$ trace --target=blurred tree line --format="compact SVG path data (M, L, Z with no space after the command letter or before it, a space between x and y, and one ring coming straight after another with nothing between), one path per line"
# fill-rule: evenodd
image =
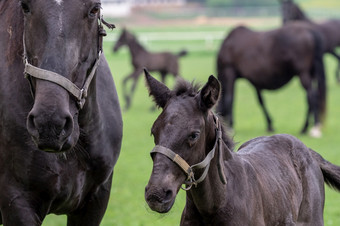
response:
M207 6L213 7L230 6L236 7L241 6L251 6L270 5L277 5L279 1L275 0L187 0L190 2L198 2L206 5Z

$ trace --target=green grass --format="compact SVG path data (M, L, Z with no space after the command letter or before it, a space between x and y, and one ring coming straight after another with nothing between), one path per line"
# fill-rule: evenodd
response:
M336 0L321 0L323 1L317 0L295 0L295 1L302 9L306 14L309 17L314 20L323 18L322 19L339 18L340 1Z
M154 146L153 139L150 135L150 129L160 110L153 112L149 110L153 105L144 84L143 77L141 77L134 96L131 109L123 113L124 127L124 133L121 154L116 166L109 205L101 225L106 226L151 226L156 225L169 226L178 225L185 201L185 191L180 191L173 208L170 213L163 215L156 214L150 210L144 200L144 189L148 181L152 167L152 163L149 153ZM340 115L339 97L340 93L340 86L335 83L334 74L336 63L332 57L326 55L325 60L327 72L328 98L328 105L327 120L323 132L322 138L316 139L300 135L299 131L303 125L306 108L306 100L305 93L299 83L298 79L294 79L285 87L277 91L264 91L264 98L274 121L275 133L288 133L298 137L308 146L317 151L333 163L340 165L339 145ZM234 140L240 144L252 138L263 135L269 135L265 131L265 120L257 102L254 89L245 81L239 80L236 85L235 114L235 133ZM215 67L217 44L213 50L191 53L180 60L181 74L185 79L194 80L201 83L205 83L209 75L216 74ZM118 94L122 98L121 85L123 77L131 72L130 58L126 51L122 51L114 55L111 50L113 44L105 42L105 54L109 62L118 90ZM327 188L324 216L326 226L340 225L340 194ZM62 216L49 215L43 225L54 226L65 225L66 218ZM171 88L174 83L174 79L168 77L168 83ZM186 44L178 43L171 48L177 49ZM169 47L163 43L164 48ZM123 105L123 99L120 104Z

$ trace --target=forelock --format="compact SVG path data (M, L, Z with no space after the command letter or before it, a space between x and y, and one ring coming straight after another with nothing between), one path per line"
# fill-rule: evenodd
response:
M198 92L201 86L198 84L194 82L191 83L183 79L178 79L175 86L173 90L173 93L177 96L185 95L190 96L195 96Z

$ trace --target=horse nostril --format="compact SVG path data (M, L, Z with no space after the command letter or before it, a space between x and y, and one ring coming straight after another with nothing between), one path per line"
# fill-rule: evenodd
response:
M42 139L50 139L54 137L58 139L64 140L69 137L72 132L74 127L73 123L73 119L71 115L67 113L63 115L59 113L59 117L56 115L46 117L46 115L42 113L38 113L35 111L31 111L28 116L27 121L27 129L30 135L35 138Z
M62 129L60 134L61 136L61 137L65 138L69 136L72 133L73 129L73 119L69 114L65 119L65 123Z
M171 200L173 195L172 189L171 191L170 189L163 192L165 192L165 199L163 200Z
M27 120L27 129L31 136L36 137L38 137L38 131L36 127L35 121L35 117L34 115L30 113Z

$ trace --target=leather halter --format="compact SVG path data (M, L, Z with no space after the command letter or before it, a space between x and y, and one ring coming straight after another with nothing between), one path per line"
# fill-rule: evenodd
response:
M214 146L210 152L207 155L204 160L199 163L195 164L191 166L182 158L177 154L170 149L160 145L156 145L153 149L150 154L155 153L160 153L166 156L178 165L182 170L186 174L187 178L184 183L189 186L186 188L180 187L186 191L191 189L193 184L197 188L197 184L201 182L206 178L210 165L211 160L214 158L216 149L218 153L218 171L220 179L223 184L227 183L224 173L223 161L221 151L222 136L222 132L221 125L217 117L218 116L213 115L215 121L216 129L216 137ZM204 169L202 175L196 180L195 177L194 171L198 169Z
M50 71L42 69L38 67L34 66L28 62L28 59L25 42L25 32L23 35L23 42L24 54L23 59L25 67L24 70L25 77L29 80L30 84L31 92L34 99L34 89L32 79L32 77L52 82L62 87L70 93L76 98L79 109L82 109L85 103L88 93L88 89L97 69L99 65L103 49L102 48L102 37L107 35L102 25L102 22L111 29L115 26L106 23L101 16L98 20L98 52L97 57L89 75L87 77L85 82L81 88L77 87L74 83L65 77L55 72Z

